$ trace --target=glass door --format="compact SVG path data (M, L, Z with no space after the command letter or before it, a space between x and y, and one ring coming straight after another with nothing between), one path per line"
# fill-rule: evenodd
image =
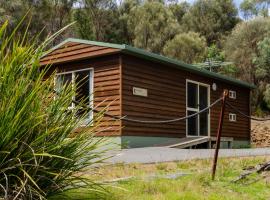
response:
M186 104L187 106L186 111L187 109L187 115L191 115L209 106L209 86L198 82L191 81L187 81L187 100ZM187 136L207 136L209 133L209 112L204 112L200 114L190 118L186 120L187 128Z
M198 112L199 108L198 107L198 93L199 87L198 89L198 84L191 82L187 82L187 115L191 115L197 112ZM192 136L198 136L198 116L193 116L195 117L188 118L187 121L187 135Z
M199 135L202 136L207 136L208 134L208 129L209 123L208 125L209 117L209 112L207 111L202 113L200 113L198 119L199 117ZM208 96L209 98L208 91L208 87L200 85L199 86L199 110L202 110L208 107L209 102Z

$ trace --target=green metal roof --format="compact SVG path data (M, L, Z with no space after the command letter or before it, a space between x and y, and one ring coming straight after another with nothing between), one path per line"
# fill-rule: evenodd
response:
M165 64L169 64L180 69L192 72L193 73L199 74L207 77L220 80L226 82L244 87L253 89L257 87L256 86L252 84L242 81L223 75L213 72L211 72L205 69L196 67L195 65L185 63L181 61L174 59L169 58L164 56L149 52L145 50L137 48L124 44L118 44L108 43L93 41L78 39L73 38L69 38L64 41L58 45L51 49L52 50L56 49L65 44L69 42L74 42L93 45L102 46L120 49L122 51L121 52L139 57L153 61L158 62Z

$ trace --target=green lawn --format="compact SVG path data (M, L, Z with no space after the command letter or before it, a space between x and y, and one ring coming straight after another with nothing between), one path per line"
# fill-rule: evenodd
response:
M102 181L107 181L118 178L131 176L135 178L129 180L111 183L106 187L109 192L109 195L105 195L103 199L122 200L178 200L182 199L187 200L242 200L260 200L270 199L270 173L263 174L264 178L260 175L252 176L248 181L253 183L249 184L246 181L241 183L231 183L242 171L244 167L252 166L270 159L265 157L254 157L256 158L226 159L220 159L218 165L216 180L211 182L210 170L211 168L211 160L200 160L181 162L176 162L156 164L150 164L146 165L136 164L125 165L121 164L103 167L94 171L87 175L88 176L95 180ZM87 189L78 190L66 193L67 197L71 199L93 199L93 195L92 197ZM154 178L149 178L149 175L157 174L160 175L175 173L177 172L184 172L189 174L176 179ZM260 178L260 180L255 182L253 180L257 179Z

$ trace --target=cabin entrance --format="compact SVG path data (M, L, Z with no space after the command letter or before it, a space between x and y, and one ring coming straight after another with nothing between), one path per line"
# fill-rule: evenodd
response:
M194 81L188 80L186 82L186 115L191 115L209 106L210 104L210 87L209 85ZM210 136L210 113L211 112L207 111L200 114L190 118L186 120L186 133L187 137L202 136Z

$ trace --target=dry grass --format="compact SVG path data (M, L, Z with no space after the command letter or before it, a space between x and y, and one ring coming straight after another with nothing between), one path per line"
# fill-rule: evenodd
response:
M234 158L220 159L218 165L216 181L212 181L210 176L212 160L197 160L174 162L151 164L131 164L127 165L121 164L105 166L101 168L97 169L86 175L95 180L107 180L106 181L119 178L133 176L136 178L130 180L120 181L107 188L111 193L109 196L103 197L108 200L181 200L183 199L188 200L257 200L259 199L264 200L270 198L270 183L268 178L261 179L254 183L246 185L243 183L236 184L231 182L233 180L241 173L243 168L265 162L270 159L270 157L251 157L249 158ZM174 179L159 178L153 179L146 179L150 175L157 174L155 175L185 172L190 174ZM76 191L67 195L71 198L81 199L91 199L94 197L87 195L87 189ZM270 177L270 173L266 173L265 176ZM255 176L256 179L261 176Z
M205 172L210 172L212 164L212 159L205 159L203 160L191 160L175 162L156 163L150 164L141 164L135 163L126 165L122 164L109 165L99 168L98 168L85 175L90 176L94 179L103 180L108 180L125 177L134 176L138 177L138 176L142 177L146 175L153 174L160 174L177 172L177 171L193 173L194 172L198 173ZM261 162L265 162L270 159L270 157L261 156L259 157L247 158L243 157L241 158L237 158L219 159L218 164L219 170L223 171L227 168L238 170L240 170L244 168Z

